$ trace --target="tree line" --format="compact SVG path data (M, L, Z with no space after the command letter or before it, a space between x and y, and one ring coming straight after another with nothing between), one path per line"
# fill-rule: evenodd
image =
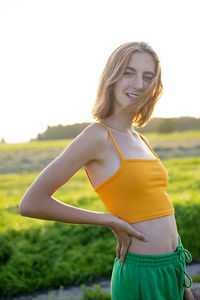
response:
M176 131L180 132L187 130L196 130L200 129L200 118L188 117L181 117L177 118L151 118L144 126L139 128L135 127L136 130L141 133L148 133L152 132L163 133L170 133ZM65 139L73 139L82 132L85 128L92 123L87 122L82 123L77 123L70 125L62 125L60 124L56 126L48 126L44 132L37 135L36 139L31 139L31 141L36 140L42 140Z

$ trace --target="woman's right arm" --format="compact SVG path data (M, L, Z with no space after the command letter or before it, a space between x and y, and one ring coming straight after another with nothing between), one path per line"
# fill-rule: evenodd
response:
M19 213L23 216L48 220L58 221L66 223L87 224L93 224L109 226L111 221L116 217L107 213L97 212L78 208L64 203L52 197L56 190L66 183L81 167L89 161L96 159L98 152L103 151L103 147L105 146L107 132L101 130L94 124L92 124L83 131L79 136L75 138L69 146L53 161L44 169L31 185L24 195L19 206Z

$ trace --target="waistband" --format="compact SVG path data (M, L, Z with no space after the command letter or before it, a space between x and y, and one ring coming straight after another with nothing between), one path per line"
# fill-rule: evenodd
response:
M151 267L158 265L158 266L163 265L168 265L169 263L173 263L180 262L183 273L186 275L189 280L189 284L188 286L186 282L184 282L184 286L188 288L192 285L192 280L188 273L186 272L185 267L185 262L191 263L192 261L192 256L190 252L186 249L183 247L180 236L178 234L178 244L177 248L174 252L166 254L156 255L144 255L127 252L126 255L124 263L128 262L140 265L143 267ZM116 260L120 260L118 259L116 258Z

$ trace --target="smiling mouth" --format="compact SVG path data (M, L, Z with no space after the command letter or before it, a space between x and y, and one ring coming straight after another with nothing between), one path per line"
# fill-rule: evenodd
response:
M137 98L139 96L133 93L126 93L126 95L130 98Z

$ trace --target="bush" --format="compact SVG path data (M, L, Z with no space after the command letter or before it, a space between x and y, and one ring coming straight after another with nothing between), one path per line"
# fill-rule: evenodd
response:
M192 256L193 260L193 262L196 261L196 262L200 261L200 241L199 237L200 229L200 203L190 202L192 201L186 201L186 203L182 204L174 204L175 210L176 220L178 231L182 241L183 245L183 247L189 250Z
M94 284L94 286L93 284L94 290L90 288L86 288L86 286L85 285L81 285L82 293L83 291L83 296L82 300L110 300L111 298L111 296L107 293L105 293L101 291L101 287L98 285Z
M66 287L87 282L91 282L102 277L110 276L114 259L115 251L115 239L111 231L107 228L102 226L70 225L55 222L53 223L47 223L43 226L35 228L22 230L18 232L11 229L7 231L0 236L0 245L4 245L0 249L0 256L1 260L0 269L0 274L3 274L0 286L0 295L6 297L38 291L46 290L50 288L60 288L61 285Z

